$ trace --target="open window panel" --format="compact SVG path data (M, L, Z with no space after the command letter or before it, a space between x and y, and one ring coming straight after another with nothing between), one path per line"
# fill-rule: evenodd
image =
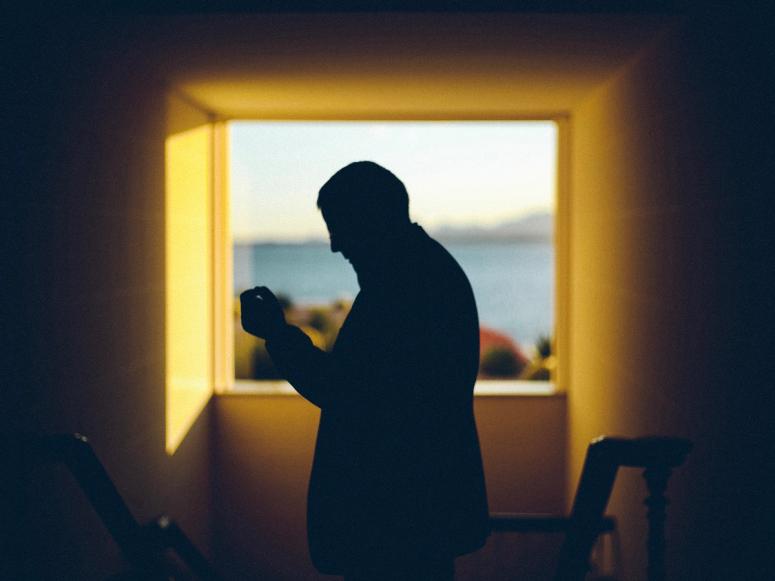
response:
M405 183L410 197L410 216L448 249L466 272L474 290L480 319L480 369L476 389L477 395L552 394L559 389L558 332L563 312L557 272L562 269L562 215L560 142L563 120L464 121L234 121L228 122L227 202L220 205L228 214L223 256L230 256L229 288L222 291L231 317L231 337L224 337L226 366L231 366L225 390L290 393L293 389L280 378L261 340L244 333L239 322L239 293L259 284L273 289L283 303L288 321L303 329L320 348L331 349L358 289L357 279L348 262L330 250L326 228L316 204L318 190L334 172L353 161L372 160L389 169Z

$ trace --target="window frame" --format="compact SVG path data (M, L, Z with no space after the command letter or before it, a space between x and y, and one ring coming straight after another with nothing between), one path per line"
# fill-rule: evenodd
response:
M563 395L568 391L570 374L569 337L570 299L570 194L570 122L567 113L541 116L512 116L472 115L440 118L407 116L342 117L319 119L299 119L291 117L231 118L213 121L213 282L213 349L214 393L221 395L298 395L285 380L243 380L234 378L233 258L230 222L229 181L229 123L233 121L362 121L367 122L456 121L552 121L557 127L556 177L556 202L554 236L555 257L554 318L555 355L557 363L551 379L545 382L517 380L491 380L477 381L474 396L550 396Z

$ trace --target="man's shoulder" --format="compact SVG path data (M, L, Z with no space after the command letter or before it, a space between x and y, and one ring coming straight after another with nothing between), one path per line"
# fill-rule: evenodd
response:
M435 270L438 269L448 276L467 282L467 278L461 266L448 249L435 239L426 233L422 242L423 252L418 253L418 258L424 262L427 268Z
M440 243L425 233L408 257L407 264L404 272L405 284L417 290L420 294L433 297L435 301L444 296L450 297L457 305L473 296L470 283L466 274L454 256Z

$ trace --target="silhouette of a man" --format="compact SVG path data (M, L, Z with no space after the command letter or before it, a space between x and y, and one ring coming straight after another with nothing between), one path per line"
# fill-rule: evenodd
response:
M339 252L353 265L361 287L330 354L316 348L300 329L286 324L280 304L268 288L258 287L241 294L243 328L264 339L275 366L300 394L322 410L308 497L308 538L312 560L320 573L345 575L346 581L407 580L427 581L452 580L454 558L482 547L488 534L488 510L479 444L473 412L473 388L478 369L479 345L477 309L468 279L451 255L408 218L408 194L401 180L374 162L355 162L341 169L320 189L318 203L329 232L332 252Z

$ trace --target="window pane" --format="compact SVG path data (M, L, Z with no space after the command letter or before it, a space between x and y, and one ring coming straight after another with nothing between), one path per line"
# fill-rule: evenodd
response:
M555 209L557 130L554 122L244 122L232 123L230 148L231 218L234 240L234 294L261 283L286 299L288 319L304 328L318 345L329 348L359 286L350 265L339 255L330 253L325 226L315 204L318 189L334 172L353 161L368 159L387 167L403 181L409 191L411 216L456 257L472 282L480 317L482 344L480 378L549 379L554 323L554 255L553 230ZM235 378L240 379L271 379L277 376L260 341L247 335L235 321Z

